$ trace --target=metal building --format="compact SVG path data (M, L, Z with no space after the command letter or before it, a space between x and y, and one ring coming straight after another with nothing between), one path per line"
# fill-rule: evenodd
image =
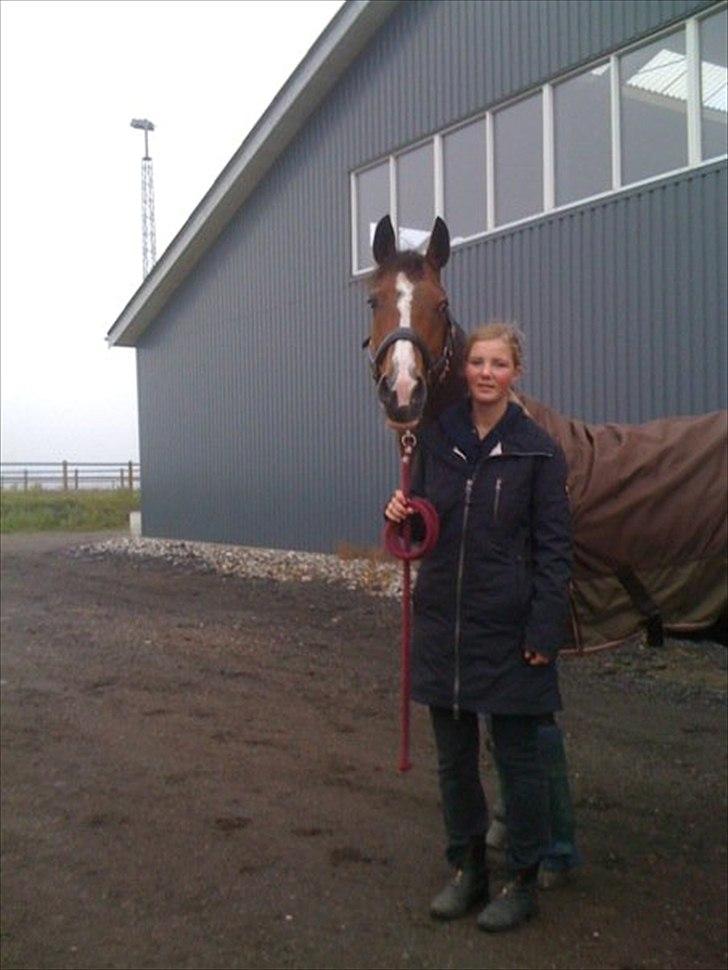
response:
M632 422L726 408L726 174L726 5L692 0L351 0L342 7L190 217L108 333L109 344L136 347L145 535L330 551L340 542L371 544L379 537L382 501L396 481L395 445L380 416L360 345L369 325L365 289L371 227L385 211L392 212L402 243L420 243L438 213L447 220L455 244L444 277L454 315L466 329L489 318L516 320L529 337L525 391L582 420Z

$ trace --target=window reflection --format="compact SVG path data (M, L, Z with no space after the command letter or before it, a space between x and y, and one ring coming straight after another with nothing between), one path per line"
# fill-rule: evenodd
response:
M443 142L444 191L444 214L450 230L453 243L486 230L487 226L486 195L486 126L484 118L444 135Z
M397 158L397 187L398 247L403 248L418 248L431 233L435 210L434 197L434 167L433 146L430 142L403 154Z
M557 206L609 190L611 184L611 159L610 66L606 63L556 85L554 91L555 199Z
M356 177L357 205L357 269L361 270L373 266L371 250L375 228L380 218L390 210L389 186L389 162L385 162L359 173Z
M705 18L700 25L702 144L702 158L707 159L728 153L728 72L727 68L728 36L728 11L724 9L718 13Z
M622 180L625 185L685 166L687 162L687 70L684 29L620 57L620 97L622 153Z
M500 110L494 116L495 211L497 224L505 224L541 212L543 207L542 99L541 92Z

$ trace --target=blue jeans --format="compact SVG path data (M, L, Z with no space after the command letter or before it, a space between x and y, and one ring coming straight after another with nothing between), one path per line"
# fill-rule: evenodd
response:
M541 765L538 740L538 717L494 715L491 720L496 761L504 782L505 817L508 834L507 864L512 871L535 870L546 850L549 834L547 781ZM478 714L463 711L454 719L452 709L431 707L430 711L438 756L438 773L447 841L446 856L451 865L457 868L461 866L473 841L484 837L488 826L488 809L480 777L480 728Z
M549 797L549 842L547 850L542 861L543 868L553 871L561 871L575 868L581 864L581 856L575 842L575 823L568 774L568 769L562 731L552 718L542 718L539 724L538 734L541 762L547 778Z

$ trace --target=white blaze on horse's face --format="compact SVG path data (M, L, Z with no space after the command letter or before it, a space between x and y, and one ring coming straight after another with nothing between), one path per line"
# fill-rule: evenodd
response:
M398 340L393 344L392 357L393 377L392 386L396 394L398 407L406 407L410 402L416 383L416 363L413 345L409 340ZM403 272L399 272L396 279L397 308L399 315L399 328L411 328L411 315L414 289L414 285Z

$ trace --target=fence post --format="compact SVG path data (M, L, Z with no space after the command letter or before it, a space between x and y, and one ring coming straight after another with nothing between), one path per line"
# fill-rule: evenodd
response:
M24 468L23 477L23 483L24 491L28 491L28 470Z
M120 481L122 490L125 486L125 478L124 469L122 466L120 469Z
M78 468L74 468L74 486L75 490L78 490L79 484L79 472Z
M63 484L62 486L64 491L68 491L68 464L67 460L62 460L62 476Z
M133 462L130 460L128 463L128 474L129 490L133 491L134 486L133 471Z

